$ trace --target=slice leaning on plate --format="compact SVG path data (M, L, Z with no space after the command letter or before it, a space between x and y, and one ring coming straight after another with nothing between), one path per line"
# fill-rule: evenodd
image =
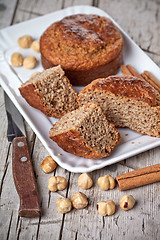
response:
M104 114L101 108L96 105L92 103L90 103L83 106L78 109L66 114L54 124L50 131L49 137L54 141L64 150L74 155L86 158L95 159L102 158L108 156L116 145L120 140L120 135L118 131L113 124L109 123Z
M48 116L53 116L51 117L59 118L68 112L69 112L77 108L77 94L75 90L73 88L61 67L59 66L48 69L43 71L43 72L36 75L26 82L22 84L22 85L19 89L20 93L31 106L40 110L45 114Z

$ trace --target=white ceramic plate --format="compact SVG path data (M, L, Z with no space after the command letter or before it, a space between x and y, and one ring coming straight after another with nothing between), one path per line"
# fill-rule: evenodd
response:
M21 96L18 89L22 82L28 80L32 73L36 71L43 71L42 67L40 63L40 54L32 51L32 49L20 49L17 44L17 39L21 36L27 34L31 35L35 39L39 39L44 30L52 23L61 19L66 16L79 13L96 14L110 18L114 23L119 28L123 35L125 43L124 46L124 64L130 64L137 69L138 72L142 72L145 70L151 71L157 78L160 76L160 70L156 64L145 54L115 22L107 13L97 8L89 6L74 6L76 7L71 7L31 20L14 25L1 30L0 33L0 50L3 50L4 57L5 59L0 62L0 71L1 73L0 78L1 84L4 89L28 123L29 123L33 130L44 145L50 154L60 166L72 172L88 172L99 169L140 153L160 145L160 139L139 134L129 129L119 129L122 139L121 143L115 148L110 156L99 160L92 160L74 156L64 151L55 143L49 139L49 131L52 126L57 120L46 116L38 110L31 107L27 103ZM35 55L39 62L36 68L32 70L27 70L22 67L16 68L11 67L10 62L11 54L16 51L21 52L24 56ZM79 87L74 87L78 92L81 88Z

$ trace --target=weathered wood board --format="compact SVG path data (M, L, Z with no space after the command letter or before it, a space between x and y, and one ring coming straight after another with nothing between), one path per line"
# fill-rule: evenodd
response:
M77 182L79 174L71 173L59 167L51 174L44 174L40 168L40 163L48 154L46 150L28 125L26 123L27 136L38 185L39 192L42 211L42 216L38 219L30 219L18 217L19 199L13 183L11 160L12 150L11 144L9 144L6 137L7 125L3 96L3 91L0 87L0 150L1 155L0 172L0 239L44 239L67 240L72 239L81 240L85 239L102 240L133 239L160 240L159 220L160 203L160 183L153 184L128 191L121 192L116 188L112 190L105 192L99 189L97 182L98 177L108 173L114 177L120 174L153 164L160 163L160 148L156 148L136 156L100 170L95 171L91 173L95 185L89 190L83 190L78 187ZM115 0L110 1L108 0L80 0L56 0L52 1L32 0L34 1L21 0L17 1L1 0L0 5L0 26L1 28L51 12L70 6L82 4L93 5L98 7L110 14L131 37L160 67L160 2L149 0L142 1L122 0L121 1ZM72 194L79 191L83 192L89 197L89 206L82 210L72 210L70 213L63 215L57 211L55 203L57 198L61 196L71 198ZM68 181L68 186L66 190L53 193L49 192L47 186L49 177L53 175L65 176ZM96 205L98 201L110 199L115 200L116 206L116 214L108 217L101 217L97 212ZM126 193L132 194L135 198L137 202L135 207L131 211L125 212L121 210L118 203L121 196Z

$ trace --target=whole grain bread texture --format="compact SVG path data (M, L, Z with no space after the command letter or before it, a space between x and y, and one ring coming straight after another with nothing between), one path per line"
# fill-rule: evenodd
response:
M160 107L156 99L156 95L155 90L151 85L144 80L133 76L123 76L117 75L95 80L87 86L78 94L78 99L79 107L89 102L93 102L97 105L101 107L108 120L112 123L117 127L127 127L140 133L150 135L148 136L160 137Z
M20 93L31 106L40 110L45 114L48 116L52 117L59 118L68 112L73 110L77 108L77 94L75 90L73 88L61 67L62 66L58 66L43 71L43 72L36 75L29 80L23 84L21 86L19 89Z
M45 69L56 65L60 64L73 85L81 85L85 86L95 79L109 76L116 73L122 63L123 57L123 38L120 32L116 26L107 18L96 15L80 14L68 16L59 21L54 23L49 27L46 30L42 35L40 40L40 44L41 60L42 64Z
M118 131L113 124L109 123L104 114L101 108L93 103L89 103L65 115L56 122L50 130L49 137L59 145L63 150L75 155L78 156L91 159L95 159L102 158L109 155L113 149L120 140L120 135Z

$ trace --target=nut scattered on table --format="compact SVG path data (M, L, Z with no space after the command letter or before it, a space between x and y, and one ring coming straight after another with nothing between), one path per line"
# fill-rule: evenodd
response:
M29 56L25 58L23 62L23 66L28 69L32 69L35 68L35 67L37 63L37 59L33 56Z
M72 207L72 205L71 200L70 200L67 198L59 198L56 200L56 204L58 208L58 211L62 213L63 214L71 211Z
M33 41L32 37L29 35L25 35L21 37L18 39L18 45L22 48L30 48Z
M88 205L88 201L86 195L80 192L78 192L72 195L74 196L71 197L71 201L74 208L78 209L82 209L86 207Z
M53 158L51 156L47 156L41 163L41 168L44 173L49 173L54 171L57 165Z
M88 189L92 187L93 183L92 179L88 173L82 173L78 178L78 186L84 189Z
M132 209L133 208L135 204L135 200L133 196L131 195L125 195L121 197L119 203L120 207L124 210L126 211Z
M23 56L19 53L16 52L12 54L11 59L11 64L16 67L22 66L23 64Z
M53 177L49 178L48 183L48 189L53 192L56 192L58 190L64 190L67 186L67 182L65 178L64 177L56 176L58 177L52 176Z
M112 215L115 213L116 207L114 201L110 200L106 200L108 201L101 201L97 203L97 206L98 212L101 216Z
M37 51L35 52L40 52L40 45L39 40L36 40L32 42L31 46L32 50Z
M98 178L98 184L101 189L106 191L110 189L113 189L115 186L115 180L112 176L108 175L104 175L104 176Z

